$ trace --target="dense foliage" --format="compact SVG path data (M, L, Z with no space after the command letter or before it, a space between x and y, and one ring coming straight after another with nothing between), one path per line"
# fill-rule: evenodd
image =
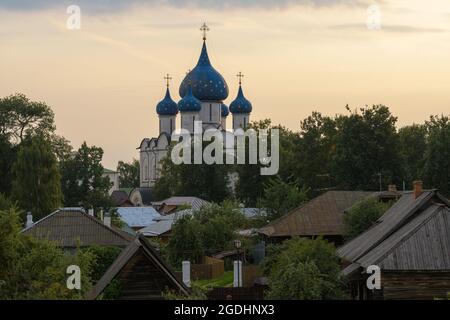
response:
M91 287L89 274L91 270L92 255L78 251L74 254L67 254L50 242L29 237L19 232L21 228L19 213L13 208L0 211L0 266L0 299L80 299ZM78 265L81 270L81 290L68 290L66 283L68 275L66 271L69 265Z
M21 144L18 152L17 159L13 167L13 173L14 177L12 185L12 198L18 202L19 207L27 211L31 211L36 219L42 218L61 206L62 202L62 197L60 181L60 174L56 158L52 151L49 143L39 136L28 138Z
M294 239L286 241L274 250L272 249L271 254L266 258L265 269L268 274L270 282L270 289L268 295L269 299L294 300L299 300L338 299L343 298L342 282L340 278L340 274L339 259L336 254L334 246L321 238L314 239L294 238Z
M244 216L234 203L229 202L225 202L221 205L215 204L207 205L196 211L191 215L186 215L176 221L172 230L172 235L166 248L169 259L174 266L180 266L183 260L189 260L193 262L199 262L202 255L209 255L224 250L233 246L232 240L235 238L234 232L237 228L245 226L246 220Z
M117 167L117 171L119 174L119 184L121 188L134 188L139 187L140 183L140 165L138 160L134 159L131 163L127 163L120 160Z
M380 202L377 198L373 197L361 201L355 204L345 213L344 220L346 227L345 234L345 238L349 240L354 238L365 231L373 225L389 208L391 204L389 203Z

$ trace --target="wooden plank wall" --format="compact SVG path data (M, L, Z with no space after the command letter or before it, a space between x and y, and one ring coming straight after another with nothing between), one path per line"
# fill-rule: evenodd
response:
M418 273L414 272L401 272L399 273L382 273L382 278L383 298L386 300L397 299L420 300L428 300L438 298L445 298L450 291L450 272L422 272Z

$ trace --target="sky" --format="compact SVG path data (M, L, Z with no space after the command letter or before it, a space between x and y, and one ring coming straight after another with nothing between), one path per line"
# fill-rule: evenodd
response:
M253 104L252 120L270 118L274 124L281 124L293 130L298 130L300 121L315 111L331 116L344 112L347 104L353 109L374 104L386 104L398 118L398 126L424 122L431 114L450 114L450 2L446 0L389 0L377 1L355 0L153 0L99 0L62 1L50 0L0 0L0 97L20 92L26 94L31 100L44 101L54 110L57 133L67 138L76 149L83 141L104 148L104 166L114 169L119 160L129 161L139 157L137 148L143 138L158 136L158 120L155 109L165 92L165 73L172 76L172 97L179 100L178 87L188 69L192 69L197 62L202 42L201 25L205 22L209 25L208 50L212 64L225 78L230 89L227 105L236 97L238 85L236 74L241 70L244 74L243 84L245 95ZM81 29L67 29L67 21L72 15L66 11L69 5L78 5L81 11Z

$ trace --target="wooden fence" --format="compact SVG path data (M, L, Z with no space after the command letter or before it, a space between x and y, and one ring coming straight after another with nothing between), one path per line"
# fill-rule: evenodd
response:
M224 260L217 259L210 257L203 257L203 264L191 264L191 280L207 280L216 278L222 276L224 273Z

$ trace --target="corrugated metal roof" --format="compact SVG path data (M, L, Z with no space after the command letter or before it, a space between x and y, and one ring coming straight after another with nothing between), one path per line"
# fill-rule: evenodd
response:
M172 230L172 226L177 220L186 215L191 215L195 211L191 209L185 209L187 210L182 210L169 215L161 216L157 218L156 222L144 228L139 230L138 233L142 234L148 237L157 237Z
M132 239L132 237L124 232L114 227L108 227L99 220L85 213L82 209L76 208L63 208L58 210L38 221L31 227L24 229L23 233L31 236L57 242L62 247L69 247L73 248L79 246L105 245L118 246L127 246Z
M266 226L260 229L259 232L271 237L302 236L325 235L342 235L344 232L344 211L355 203L376 194L372 192L356 191L328 191L297 208Z
M144 227L156 222L157 217L158 218L162 216L152 207L120 207L116 208L121 220L129 226L133 228Z
M159 206L164 205L177 206L188 205L193 209L197 210L199 209L206 204L210 203L202 199L196 197L180 196L176 196L160 201L156 202L152 202L153 207L154 206Z

